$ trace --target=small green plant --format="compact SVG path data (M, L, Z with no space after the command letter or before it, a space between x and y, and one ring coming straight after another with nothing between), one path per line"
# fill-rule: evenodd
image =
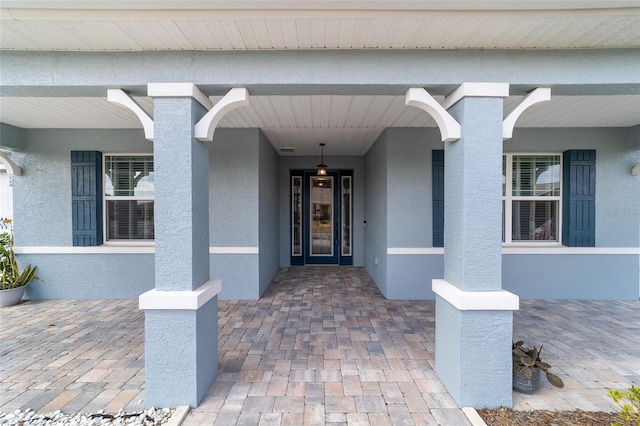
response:
M609 389L607 394L620 408L622 412L618 415L623 423L613 423L612 426L620 426L627 425L640 426L640 389L633 385L626 391L622 391L618 389Z
M11 219L2 219L2 226L10 230L0 233L0 290L5 290L17 288L25 286L34 279L41 280L36 274L37 267L29 264L21 271L20 270L13 247L13 240L12 223Z
M537 368L545 372L548 382L554 386L559 388L563 388L564 384L561 378L548 371L551 367L551 365L542 361L540 355L543 346L541 346L539 350L535 347L531 349L525 347L523 341L520 341L513 343L512 350L513 371L519 373L528 378L532 377L533 369Z

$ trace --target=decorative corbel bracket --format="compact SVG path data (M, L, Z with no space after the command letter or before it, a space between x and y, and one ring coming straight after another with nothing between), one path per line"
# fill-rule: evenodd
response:
M441 133L442 142L451 142L460 139L461 135L461 128L459 123L423 88L410 88L406 91L405 98L405 105L417 107L425 111L436 121Z
M547 87L542 88L538 88L529 93L526 97L522 99L520 103L514 108L512 110L503 121L503 139L508 139L512 138L513 131L516 121L524 111L533 105L542 102L551 100L551 88Z
M219 122L223 116L232 110L249 104L249 91L245 88L233 88L196 123L194 130L195 138L201 141L212 141L214 132Z
M5 153L0 153L0 161L5 167L8 175L21 175L21 168L14 163L11 159L7 157Z
M148 140L153 141L154 135L154 121L134 99L121 89L107 89L107 101L118 104L132 111L138 117L142 124L144 130L145 138Z

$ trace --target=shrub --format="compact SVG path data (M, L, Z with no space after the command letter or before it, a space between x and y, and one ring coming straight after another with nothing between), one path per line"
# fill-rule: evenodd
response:
M627 391L622 391L618 389L609 389L607 393L620 408L622 412L618 415L623 423L614 423L613 426L631 425L636 426L640 426L640 389L632 385Z

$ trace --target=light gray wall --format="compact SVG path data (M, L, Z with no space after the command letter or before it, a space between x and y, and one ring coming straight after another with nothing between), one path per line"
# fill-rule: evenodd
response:
M214 139L210 148L210 166L211 170L209 182L210 190L210 246L253 247L258 246L259 177L259 129L222 129L215 130ZM224 222L219 218L225 218Z
M640 153L638 149L629 146L629 128L576 128L554 129L515 129L513 140L504 142L504 152L561 152L571 149L596 149L596 247L640 247L640 178L631 175L630 170L634 161L640 161Z
M428 247L432 246L431 149L443 149L443 143L439 139L439 131L435 129L407 128L392 128L386 130L388 149L387 169L388 247Z
M9 125L4 123L0 123L0 148L10 150L20 150L24 149L25 130L21 128Z
M364 187L365 183L365 162L364 157L354 156L336 157L326 155L324 159L330 170L353 170L353 194L352 198L353 208L353 266L363 266L364 229L363 228L365 205ZM290 174L291 170L315 170L319 160L319 156L281 156L279 160L280 212L280 266L285 267L290 266L291 240L291 217ZM325 152L331 146L328 142Z
M439 130L434 128L391 128L386 130L381 138L367 154L367 160L371 154L371 170L367 162L367 172L371 171L371 179L377 179L376 170L385 169L386 197L376 192L380 183L374 183L370 189L375 201L372 213L367 207L367 217L377 217L382 208L376 203L384 203L386 228L385 246L376 247L383 240L378 236L371 235L377 243L372 246L366 244L367 249L374 247L380 263L384 262L385 274L375 273L376 277L371 276L379 286L378 279L386 281L385 296L390 299L432 299L431 278L442 278L443 265L441 257L426 257L418 255L386 255L387 247L398 248L432 247L432 186L431 163L433 149L443 149ZM386 167L374 162L385 161L375 149L385 149ZM380 268L372 263L366 268L370 272Z
M366 224L364 236L364 267L382 293L387 297L388 290L387 281L387 274L388 204L387 200L388 194L388 130L385 130L367 153L365 157L365 218Z
M517 51L483 50L359 50L212 52L24 52L3 51L1 95L6 96L103 96L106 87L126 87L136 95L145 95L148 81L183 81L196 83L207 95L227 93L229 87L248 87L252 95L276 94L384 94L403 95L408 87L428 87L433 94L447 95L463 82L485 81L510 82L510 93L522 94L540 85L552 85L554 95L638 93L638 49Z
M24 151L13 153L12 157L18 166L22 167L22 175L15 178L13 182L14 204L14 226L16 246L72 246L71 197L71 175L70 150L95 150L107 153L152 153L152 143L144 139L142 131L134 130L100 130L26 129Z
M262 295L279 269L279 242L280 238L279 217L279 192L278 155L261 131L259 137L259 272L259 294Z
M75 130L39 129L25 131L25 151L13 153L12 158L23 170L23 175L14 178L14 233L17 247L68 247L72 245L70 150L97 150L106 153L152 153L152 143L145 139L141 130ZM256 129L218 129L209 150L211 170L209 178L210 192L210 245L218 247L259 247L259 152L260 132ZM32 254L19 256L19 262L37 264L39 274L45 281L33 283L28 296L34 298L133 298L154 287L154 254ZM258 298L260 293L260 275L259 254L211 254L211 278L222 278L224 288L219 298ZM272 176L270 183L265 183L265 190L275 187L278 175L273 170L278 159L263 144L265 180ZM266 276L272 273L277 264L272 259L264 263L267 267L263 283L268 284ZM273 241L274 230L267 231L266 246L278 247ZM268 216L271 201L263 200L263 210ZM272 188L268 196L275 196L273 203L277 203L277 192ZM273 212L267 223L277 223Z
M639 247L640 238L640 180L630 174L630 169L640 158L640 151L636 145L637 128L618 128L560 129L524 129L516 128L513 139L504 142L504 152L561 152L571 149L597 149L596 247ZM503 255L502 275L504 288L526 298L627 299L638 299L640 288L640 260L638 255L551 255ZM431 247L431 150L443 147L436 129L387 129L384 134L388 145L387 175L388 247ZM385 296L391 299L434 299L430 281L434 278L442 278L442 255L388 255L387 262ZM425 194L426 203L418 197L411 199L402 194L404 182L415 187L414 194ZM406 212L426 207L425 217L409 218ZM420 175L424 180L424 187L420 187ZM403 151L394 150L394 146L403 147ZM370 270L370 274L378 284L378 279ZM372 150L366 158L377 153ZM416 233L409 232L415 226ZM367 218L370 213L367 203ZM425 164L424 171L419 164ZM376 165L379 170L384 165Z
M259 229L260 193L260 131L256 129L221 129L216 130L210 151L211 172L210 177L210 245L214 247L260 247ZM220 299L258 299L261 293L260 284L260 254L213 254L211 258L211 278L222 279L222 291L219 295Z

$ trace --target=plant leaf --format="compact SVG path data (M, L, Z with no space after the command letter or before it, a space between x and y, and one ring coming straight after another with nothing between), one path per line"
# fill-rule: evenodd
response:
M552 373L546 372L546 377L549 383L556 387L560 388L564 388L564 384L561 378Z

